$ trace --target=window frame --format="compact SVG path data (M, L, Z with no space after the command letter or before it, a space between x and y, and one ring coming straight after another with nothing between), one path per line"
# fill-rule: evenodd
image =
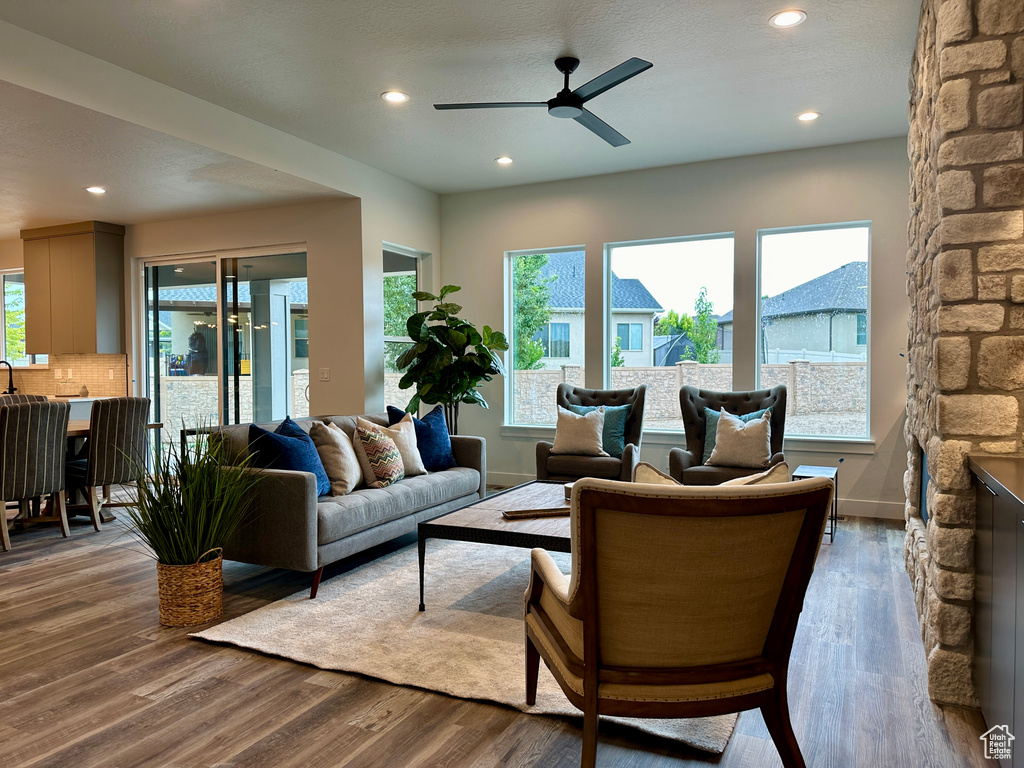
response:
M5 361L10 362L12 368L21 370L34 369L49 369L48 355L40 355L25 352L28 363L16 364L7 360L7 334L6 311L6 278L11 275L21 275L24 286L24 268L19 269L12 269L0 270L0 317L4 318L0 328L0 355ZM36 359L40 357L47 358L41 362ZM27 324L27 308L26 310L26 326Z
M616 323L616 336L620 341L620 347L621 351L644 351L643 340L643 323L625 322L623 323ZM632 336L634 327L639 329L640 339L640 344L636 347L632 346ZM622 337L618 330L622 325L628 328L626 341L629 346L622 346Z
M762 279L764 271L762 241L765 236L806 232L829 231L847 229L867 229L867 263L866 310L862 313L865 317L865 412L865 433L861 435L819 435L791 434L787 428L786 442L813 444L826 443L851 445L862 444L873 444L872 429L872 395L871 332L872 296L871 283L873 259L873 224L870 219L818 224L760 228L756 230L756 261L755 340L755 354L754 367L755 389L761 389L761 361L764 356L762 326Z

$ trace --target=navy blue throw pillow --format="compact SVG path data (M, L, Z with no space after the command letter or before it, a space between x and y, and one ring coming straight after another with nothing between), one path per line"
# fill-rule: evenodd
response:
M456 466L456 462L452 453L451 442L442 406L438 405L421 420L413 416L418 450L425 467L429 471L441 471ZM407 413L392 406L387 406L389 426L397 424Z
M316 479L318 496L330 495L330 482L312 439L291 418L286 418L273 433L253 424L249 425L249 450L253 455L252 466L260 468L304 471L313 473Z

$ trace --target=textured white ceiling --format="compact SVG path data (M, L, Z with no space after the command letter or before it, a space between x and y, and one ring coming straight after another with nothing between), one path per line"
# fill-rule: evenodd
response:
M17 238L21 229L94 219L129 224L236 209L265 207L290 202L345 196L336 191L253 163L0 81L0 240ZM105 186L109 192L97 197L83 190L89 185Z
M0 19L439 192L461 191L900 135L906 132L907 79L920 4L917 0L793 0L809 14L806 24L786 31L768 27L768 16L789 6L785 0L371 0L284 2L273 0L77 0L72 2L0 0ZM654 68L595 99L587 106L634 142L614 149L571 120L556 120L540 109L436 112L431 103L457 101L547 100L561 87L553 62L558 55L575 55L583 61L570 86L575 87L634 55L654 62ZM413 100L398 107L385 104L378 95L387 89L405 90ZM808 109L824 113L817 123L799 124L793 116ZM497 168L492 159L506 153L516 158L512 168Z

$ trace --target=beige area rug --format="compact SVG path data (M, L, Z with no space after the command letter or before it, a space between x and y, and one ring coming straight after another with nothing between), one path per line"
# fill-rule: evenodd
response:
M529 550L431 539L427 544L425 613L418 612L418 570L415 544L322 583L315 601L304 591L193 635L201 639L268 653L325 669L359 673L397 684L423 688L463 698L498 702L532 714L579 716L542 662L536 706L525 705L523 603L530 567ZM672 720L609 718L643 731L682 742L708 752L722 753L733 731L737 715ZM569 555L555 554L557 563L568 573Z

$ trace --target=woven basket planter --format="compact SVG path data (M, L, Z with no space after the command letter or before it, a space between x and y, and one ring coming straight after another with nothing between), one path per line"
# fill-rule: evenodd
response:
M222 557L219 553L214 560L187 565L167 565L157 562L160 625L172 627L183 627L203 624L219 618L223 612Z

